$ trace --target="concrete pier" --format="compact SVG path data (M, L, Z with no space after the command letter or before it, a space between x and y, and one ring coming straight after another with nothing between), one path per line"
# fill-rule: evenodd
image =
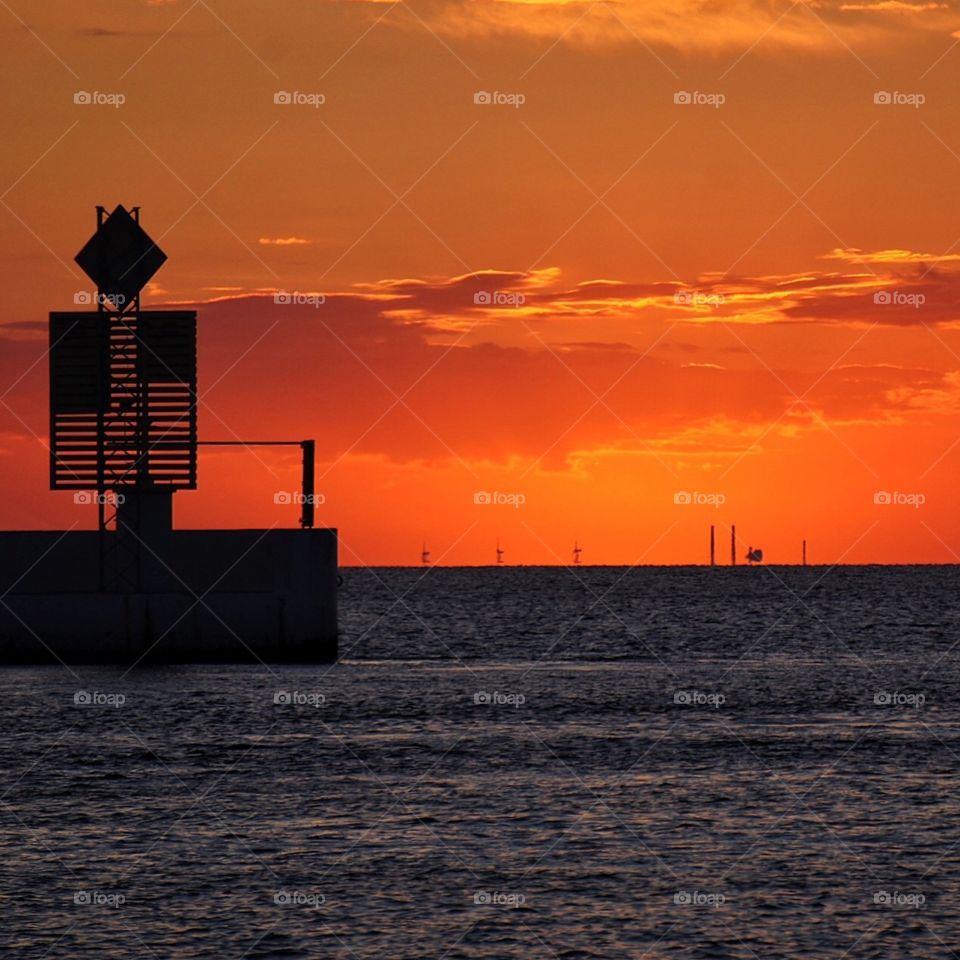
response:
M337 530L174 530L155 525L138 551L125 549L124 538L136 535L123 527L122 515L117 532L0 532L0 663L295 662L331 662L337 657Z

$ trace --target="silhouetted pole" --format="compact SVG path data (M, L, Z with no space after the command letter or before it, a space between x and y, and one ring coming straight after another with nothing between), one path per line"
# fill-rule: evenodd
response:
M197 446L241 446L249 448L255 446L299 446L302 451L302 467L301 512L300 525L305 529L312 529L315 521L315 440L292 441L258 440L245 441L241 440L227 441L217 441L197 441Z
M711 524L710 531L710 565L715 567L715 526Z
M807 565L807 541L804 539L802 543L802 565L805 566Z
M731 565L735 566L737 562L736 551L736 529L735 525L732 525L731 530Z
M302 493L300 526L304 529L312 529L314 525L315 509L315 440L303 440L301 444L302 454Z

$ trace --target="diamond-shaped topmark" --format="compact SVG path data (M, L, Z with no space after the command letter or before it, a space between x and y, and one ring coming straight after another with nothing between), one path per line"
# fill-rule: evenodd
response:
M99 292L111 301L118 310L126 309L167 258L159 248L122 205L118 205L102 224L74 259L97 286Z

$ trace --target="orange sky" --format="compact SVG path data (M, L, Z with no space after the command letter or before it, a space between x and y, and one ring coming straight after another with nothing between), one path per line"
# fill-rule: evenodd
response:
M814 562L953 562L960 557L960 521L953 494L960 457L960 229L955 184L960 176L960 8L955 2L717 2L626 0L604 4L459 0L429 3L186 1L11 3L1 13L0 267L5 298L0 320L0 524L6 527L92 526L96 518L67 493L47 493L46 316L91 287L72 259L94 228L94 205L141 204L144 225L170 257L146 293L145 305L196 304L199 310L200 422L203 439L317 438L319 521L340 528L343 563L416 563L424 537L437 563L491 563L498 536L510 563L567 563L576 538L586 563L701 563L711 522L720 529L724 562L729 523L773 562L796 562L805 536ZM176 496L180 525L294 526L298 511L273 501L299 482L296 454L261 449L202 453L199 491ZM477 492L500 493L523 503L475 504ZM312 302L275 303L278 290ZM75 104L79 91L111 102ZM274 103L280 90L303 103Z

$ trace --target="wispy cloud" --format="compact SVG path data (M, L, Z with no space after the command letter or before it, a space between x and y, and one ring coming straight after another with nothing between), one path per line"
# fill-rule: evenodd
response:
M292 236L286 237L278 237L274 238L266 237L260 237L258 241L261 246L276 246L281 247L310 245L313 242L304 238Z
M833 0L800 3L793 0L721 0L707 4L699 0L616 0L602 3L589 0L449 0L425 5L417 17L438 32L460 37L520 34L584 44L635 43L638 39L649 44L681 50L708 49L725 50L748 49L761 42L766 47L835 51L845 45L857 47L903 39L903 29L941 32L946 36L957 28L957 17L948 4L929 0L880 0L874 3L846 3ZM371 6L371 15L378 16L376 1L358 0Z
M919 252L901 249L891 249L867 251L856 248L837 248L822 258L854 263L887 265L906 264L925 264L955 262L960 262L960 253L935 254Z
M881 0L875 3L845 3L839 8L843 11L851 11L913 13L922 13L950 9L949 4L936 2L906 2L906 0Z

